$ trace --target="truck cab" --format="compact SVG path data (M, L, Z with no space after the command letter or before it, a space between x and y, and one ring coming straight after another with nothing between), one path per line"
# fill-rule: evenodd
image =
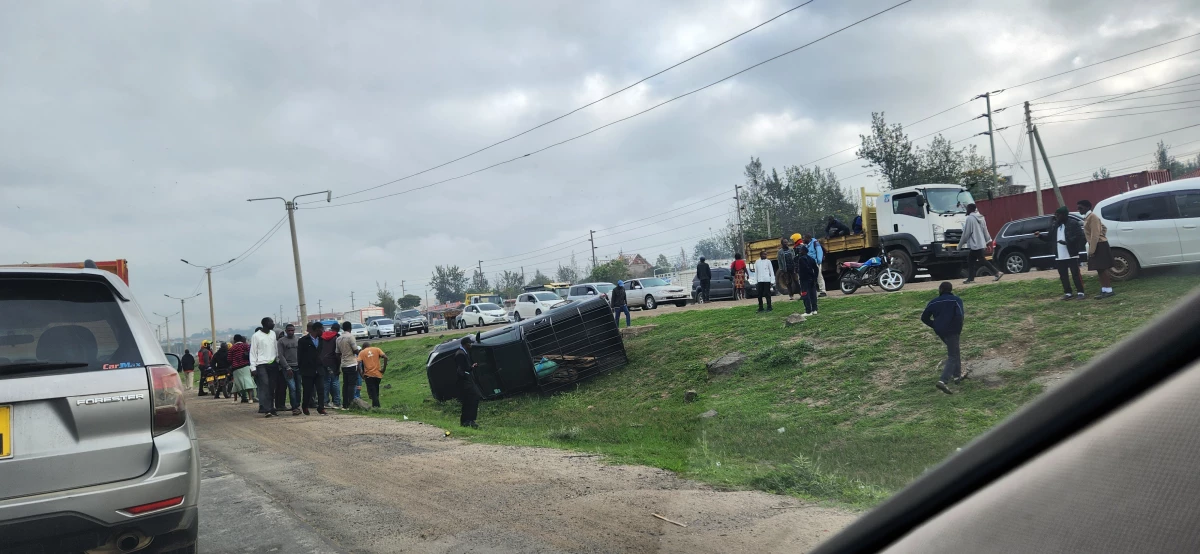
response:
M917 267L927 267L933 276L957 274L966 261L967 251L957 249L966 217L966 206L975 201L969 191L957 184L927 184L881 192L875 211L880 247L892 254L895 268L909 278L913 276Z

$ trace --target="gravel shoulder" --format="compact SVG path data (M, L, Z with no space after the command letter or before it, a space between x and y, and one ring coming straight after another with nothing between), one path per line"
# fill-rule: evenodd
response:
M254 513L268 509L294 519L297 527L315 532L325 544L303 541L308 548L368 552L795 552L808 550L855 519L854 512L803 503L793 498L749 491L723 492L651 467L604 464L599 458L550 449L475 444L445 437L442 429L418 423L349 415L258 417L254 406L203 397L189 402L204 455L213 459L210 465L235 474L268 502L255 504ZM201 501L206 513L237 511L236 497L209 489ZM239 535L241 551L268 551L279 539L250 532ZM211 533L216 521L202 519L202 533ZM654 512L688 527L681 527L653 517Z

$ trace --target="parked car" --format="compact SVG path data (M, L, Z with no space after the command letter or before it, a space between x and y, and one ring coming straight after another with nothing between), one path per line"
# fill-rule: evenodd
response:
M1094 207L1107 229L1107 236L1113 256L1112 277L1116 280L1126 280L1134 278L1142 268L1200 262L1200 177L1168 182L1127 192L1098 202Z
M416 309L397 311L394 326L401 337L411 332L418 333L429 333L429 326L425 317Z
M360 323L354 322L352 326L351 332L356 339L365 339L369 337L368 330L366 326Z
M563 299L553 292L548 291L525 292L518 296L514 311L514 317L518 321L535 317L543 313L548 311L553 307L563 302Z
M609 283L584 283L571 286L568 290L567 299L579 301L586 300L596 296L600 296L608 300L610 292L615 288L615 284Z
M483 327L483 326L502 323L507 323L507 314L500 305L494 303L486 302L478 304L472 304L463 308L463 312L457 317L457 328L462 329L473 326Z
M993 240L993 260L1004 273L1023 273L1035 268L1042 270L1054 268L1054 261L1057 255L1056 244L1034 237L1034 231L1048 231L1051 227L1053 215L1044 215L1007 222ZM1069 215L1078 222L1082 219L1078 214L1073 213ZM1082 260L1086 260L1086 249L1080 253Z
M627 299L629 307L638 307L648 310L656 309L660 303L673 303L680 307L687 306L688 294L684 286L674 285L661 278L637 278L626 281Z
M378 318L371 321L367 324L368 338L379 338L395 336L395 328L393 319L383 318Z
M196 552L199 494L199 460L197 440L185 405L177 358L162 352L154 333L124 282L115 274L94 269L0 268L0 387L0 538L0 552L127 552L149 547L146 551Z
M729 268L721 267L711 268L712 276L709 293L710 300L727 299L734 299L734 290L732 272ZM753 272L749 272L746 282L746 298L757 298L757 289L755 285L756 281ZM691 294L693 302L698 302L700 297L700 284L698 278L693 277ZM777 294L776 290L772 287L772 295Z

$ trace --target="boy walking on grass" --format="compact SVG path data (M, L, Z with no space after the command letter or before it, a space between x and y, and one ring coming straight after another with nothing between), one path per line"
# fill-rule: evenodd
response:
M960 336L964 321L964 310L961 298L953 294L951 282L942 282L939 287L939 296L928 303L921 317L921 321L932 329L947 347L947 358L940 379L936 384L936 388L947 394L953 394L947 384L952 381L957 384L962 379L960 351Z

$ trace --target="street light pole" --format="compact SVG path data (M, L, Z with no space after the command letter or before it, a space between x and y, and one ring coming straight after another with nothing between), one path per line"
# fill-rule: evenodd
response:
M212 269L218 268L231 263L237 259L235 258L214 266L203 266L191 263L185 259L180 260L185 264L205 270L207 282L209 306L210 310L210 328L212 343L216 345L215 316L211 277Z
M331 201L331 190L302 194L296 196L290 201L282 197L275 197L248 199L248 202L265 200L278 199L284 202L287 213L290 228L299 302L301 318L307 321L307 309L303 284L302 274L294 216L294 212L296 209L296 201L298 198L323 194L327 196L327 203Z
M180 314L179 313L167 315L158 314L157 312L153 312L155 316L164 317L164 323L166 340L167 346L166 351L170 352L171 348L171 344L169 330L169 317Z
M180 301L181 307L182 337L183 335L183 347L186 351L188 347L188 336L186 328L186 320L185 301L202 295L198 293L189 297L175 297L165 294L163 295L169 298Z

